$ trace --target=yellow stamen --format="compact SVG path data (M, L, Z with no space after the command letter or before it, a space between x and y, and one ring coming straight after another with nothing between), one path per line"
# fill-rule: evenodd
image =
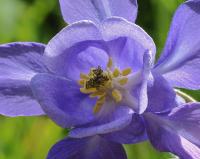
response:
M112 58L109 58L109 60L107 64L107 67L110 68L112 67L113 63Z
M96 92L96 88L90 88L88 89L84 88L80 88L80 90L82 93L86 93L87 94Z
M101 96L100 96L97 102L98 103L99 102L100 103L104 103L105 101L105 94Z
M113 87L113 83L110 81L108 81L105 86L106 89L112 88Z
M94 75L94 72L92 72L96 69L95 68L91 68L89 73L88 76L89 77Z
M105 95L105 92L101 92L100 91L90 94L90 96L91 98L99 96Z
M95 113L98 113L102 107L104 105L102 104L96 103L93 109L94 114Z
M132 70L130 69L132 68L123 69L125 70L121 71L117 68L115 68L111 57L110 59L109 57L106 70L101 69L100 65L96 68L91 68L89 73L87 74L81 73L80 76L80 80L78 81L79 85L81 85L80 91L83 93L88 94L88 96L92 98L96 97L97 99L95 106L93 107L93 111L94 113L98 113L100 111L104 104L107 99L107 96L116 102L121 102L123 97L121 92L119 91L123 90L122 86L128 83L128 79L126 76L130 74Z
M80 78L83 79L89 79L89 76L85 74L81 73L80 74Z
M122 75L125 76L129 75L131 72L131 68L128 68L122 71Z
M120 74L120 73L119 69L115 68L113 72L113 75L115 78L119 76Z
M112 95L116 102L120 102L122 100L122 96L119 90L115 89L112 91Z
M94 113L98 113L102 107L105 102L105 96L101 96L97 101L93 109L93 111Z
M128 80L129 79L125 77L123 78L122 78L118 81L120 85L124 85L127 84Z
M78 81L78 84L82 86L84 86L85 82L85 81L86 80L82 79Z

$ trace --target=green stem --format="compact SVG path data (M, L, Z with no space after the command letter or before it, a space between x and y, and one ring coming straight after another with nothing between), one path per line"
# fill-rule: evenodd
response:
M180 96L184 99L185 99L185 100L187 103L192 102L196 102L196 100L187 94L179 90L175 89L176 94Z

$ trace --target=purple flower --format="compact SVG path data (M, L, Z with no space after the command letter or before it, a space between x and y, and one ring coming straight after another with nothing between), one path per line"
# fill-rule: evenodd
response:
M168 37L165 47L161 56L154 68L152 72L155 74L161 74L168 82L171 86L176 87L196 90L200 90L200 75L199 77L200 69L200 40L198 36L200 33L200 0L191 0L182 4L177 10L173 18L173 19ZM165 109L163 108L159 110L153 106L154 102L152 102L148 107L149 111L146 111L143 116L148 137L152 144L157 150L170 152L178 156L182 159L199 159L200 153L199 143L200 139L199 133L200 127L200 103L192 103L182 104L168 111L162 111ZM150 94L149 99L152 98Z
M177 87L191 89L199 89L200 72L200 42L198 34L200 33L200 0L188 1L181 5L175 14L164 50L158 62L153 66L156 49L153 40L136 24L129 22L135 20L137 12L137 1L122 0L94 1L89 0L85 1L80 0L74 1L60 0L61 8L64 19L71 24L55 36L46 46L35 43L13 43L0 46L0 113L7 116L47 115L55 122L63 128L71 128L69 137L59 142L53 146L48 155L47 159L64 158L94 158L125 159L126 155L121 144L136 143L148 139L157 150L171 152L179 156L183 159L197 159L200 153L198 132L200 129L198 121L200 117L199 103L180 104L177 100L177 96L172 87Z
M107 144L113 146L102 146L101 155L104 155L104 158L126 158L121 144L114 140L113 142L101 138L106 134L110 135L113 132L121 130L128 126L128 130L124 129L121 134L127 135L134 131L135 134L130 135L129 139L124 138L124 142L133 143L143 141L146 137L143 121L133 112L143 112L147 104L147 81L149 74L155 51L154 44L150 37L139 27L121 18L116 18L112 17L105 20L101 23L97 25L89 21L80 21L70 25L59 33L47 44L44 55L47 66L52 73L48 73L38 74L33 77L31 81L31 86L33 93L47 115L59 125L65 128L73 128L69 134L69 138L58 143L49 153L48 158L53 158L56 154L59 159L63 155L75 158L70 150L64 154L58 150L62 149L66 149L68 144L72 142L71 147L75 150L75 155L84 156L87 150L79 152L76 146L88 147L92 147L92 154L87 154L84 158L94 158L93 155L97 157L95 145ZM107 155L108 147L110 148L110 156ZM70 139L72 138L81 138L79 139Z
M199 159L200 155L200 147L199 149L200 139L199 134L200 126L199 121L200 123L200 103L186 103L188 104L183 104L173 109L169 112L162 112L164 113L156 112L158 113L148 112L144 113L143 116L145 120L148 137L150 141L155 148L160 151L170 152L178 156L182 159Z

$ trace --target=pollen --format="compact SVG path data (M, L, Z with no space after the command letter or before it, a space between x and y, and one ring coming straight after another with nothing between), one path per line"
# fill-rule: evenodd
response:
M127 84L128 80L128 79L129 78L125 77L123 78L122 78L118 81L120 85L124 85Z
M112 67L113 63L112 58L109 58L109 60L107 64L107 67L110 68Z
M125 76L129 75L131 72L131 68L126 68L128 69L124 69L122 72L122 75Z
M115 88L112 92L112 96L117 103L121 101L122 100L122 96L120 91L116 89Z
M92 98L100 96L105 95L105 92L103 92L97 91L99 92L95 92L91 94L90 95L91 99Z
M107 65L107 67L104 71L99 65L97 68L92 68L90 69L88 74L81 73L80 75L80 79L78 82L81 87L79 91L85 94L88 94L90 98L97 98L96 104L94 105L93 110L94 113L98 113L102 108L105 104L106 101L108 101L112 100L117 103L121 102L123 97L122 92L121 94L123 88L125 87L122 87L128 83L128 77L125 77L130 74L132 70L129 68L120 71L120 69L113 66L113 62L112 58L109 58Z
M120 74L120 72L118 68L115 68L113 72L113 76L116 77L118 77Z
M92 93L96 92L96 88L84 89L86 88L80 88L80 90L81 92L86 94L91 93Z
M104 95L100 97L97 101L93 109L93 111L94 113L98 113L101 109L105 102L105 95Z
M81 73L80 74L80 78L83 79L89 79L88 75Z
M78 81L78 84L82 86L84 86L85 81L86 80L82 79Z

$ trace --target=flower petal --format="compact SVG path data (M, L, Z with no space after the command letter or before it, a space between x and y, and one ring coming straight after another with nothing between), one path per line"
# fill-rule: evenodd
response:
M147 115L145 115L145 119L147 131L149 138L152 144L157 150L165 152L170 152L178 156L182 159L199 159L200 153L200 148L190 141L179 134L174 130L171 129L166 122L156 115L150 114L150 113ZM191 130L187 130L188 132Z
M146 109L148 105L148 96L147 92L148 86L148 81L152 79L150 79L151 77L151 71L150 73L152 66L154 58L153 60L151 53L152 52L148 52L144 54L143 64L142 77L142 82L141 87L139 93L138 100L139 98L139 105L138 110L139 114L142 114Z
M147 140L147 137L145 127L143 121L143 120L140 115L134 114L132 118L132 120L130 124L124 128L124 129L107 134L105 134L102 136L108 140L110 140L118 143L125 144L132 144L144 141L145 140Z
M67 23L71 23L82 20L90 20L95 22L98 23L109 17L113 16L117 16L125 18L133 22L135 21L137 14L137 1L135 0L122 0L124 1L118 0L84 0L86 1L78 0L74 1L70 0L60 0L60 4L62 13L64 19Z
M43 56L45 45L37 43L19 42L21 43L12 43L0 45L0 114L2 115L15 117L13 116L25 116L40 115L44 114L44 113L39 104L34 98L32 92L30 88L30 81L33 76L38 73L43 72L49 72L43 61Z
M69 136L75 138L81 138L95 135L102 134L110 133L116 131L117 131L125 127L130 123L132 119L132 115L133 111L127 107L123 106L116 106L118 107L114 109L116 110L109 115L107 114L101 118L98 119L98 118L92 123L88 125L83 126L79 128L75 128L70 131ZM105 106L106 108L106 105Z
M187 103L173 109L169 115L168 116L169 120L170 120L172 125L177 132L190 141L194 143L199 146L200 146L200 137L199 133L200 131L200 103Z
M51 149L48 154L47 159L65 159L63 158L70 159L103 159L127 159L125 151L122 145L116 143L110 142L98 136L94 136L94 137L78 139L68 138L65 139L60 141L54 145Z
M120 34L118 38L117 36L116 39L110 41L106 41L107 46L108 48L107 52L109 56L110 57L111 57L113 61L113 65L121 70L128 69L126 68L130 68L132 69L131 73L135 73L140 70L143 66L143 58L145 51L146 53L147 48L145 48L138 42L136 40L129 37L119 37L121 36Z
M200 73L199 75L200 69L200 36L199 38L200 30L200 1L187 1L180 6L176 12L172 22L171 27L165 47L162 55L156 66L155 70L156 70L164 75L166 79L170 81L170 82L174 87L178 87L190 89L200 89Z
M95 100L90 98L86 95L80 92L79 87L76 83L71 81L64 78L58 77L48 74L38 74L32 79L31 83L31 87L34 94L36 98L37 99L48 116L59 125L63 127L69 127L84 124L89 122L93 120L94 116L93 115L93 108L92 108L95 104Z
M118 44L113 43L112 47L110 48L109 53L114 59L117 63L121 64L126 66L125 62L129 63L126 65L130 65L135 62L139 63L141 67L143 62L143 57L145 53L146 52L150 52L153 59L154 60L156 49L155 45L153 41L149 35L141 28L135 24L131 23L126 20L122 18L116 17L112 17L114 18L109 18L104 21L101 27L101 30L104 41L111 41L120 38L120 37L127 38L125 42L124 46L122 45L118 47L116 45ZM113 46L114 44L114 48L112 48ZM121 49L123 48L124 50Z
M87 21L80 21L82 22L75 23L65 28L52 39L48 44L45 50L45 55L48 66L53 72L61 76L64 76L70 79L78 80L79 78L80 72L84 73L89 72L91 67L100 66L105 67L108 61L108 57L100 41L102 39L101 34L98 29L96 25L91 22Z
M98 27L93 23L88 21L84 21L77 23L71 25L63 30L59 33L50 41L45 50L46 60L49 68L55 73L59 75L64 76L70 79L78 80L80 72L88 73L91 67L101 66L102 68L106 67L109 57L113 57L113 62L118 68L123 69L129 67L133 68L133 72L136 72L143 67L143 57L145 53L149 51L152 55L154 61L155 50L155 46L152 40L142 29L135 25L121 18L111 18L106 20L103 24ZM126 31L128 27L129 32Z
M125 102L131 107L132 107L135 112L141 114L146 110L148 104L148 100L147 87L149 82L152 81L151 68L152 68L153 60L151 53L149 51L145 53L143 59L143 65L142 69L135 74L129 78L129 82L126 86L127 90L131 91L130 92L130 96L129 94L125 96Z
M168 111L177 106L176 98L176 94L172 87L167 83L169 82L165 80L161 75L157 74L153 74L153 84L149 84L148 87L148 104L147 111L154 112L161 112Z
M67 54L63 54L63 56L60 56L59 59L63 57L62 61L55 63L54 64L57 68L55 69L57 69L56 73L64 76L70 79L76 80L76 81L80 79L80 73L88 74L89 73L91 68L96 68L99 66L103 69L105 69L109 58L107 54L103 49L96 47L91 46L91 42L90 41L87 45L86 43L82 44L82 43L69 50ZM84 49L82 50L76 50L78 49Z

